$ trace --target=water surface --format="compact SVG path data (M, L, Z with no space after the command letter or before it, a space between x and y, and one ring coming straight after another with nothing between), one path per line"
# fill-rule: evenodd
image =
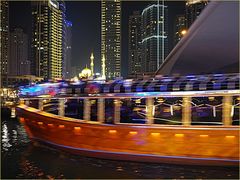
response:
M169 178L174 179L239 179L239 167L213 167L173 165L166 164L146 163L119 161L98 159L69 154L60 150L51 148L38 143L31 142L28 138L23 126L16 120L6 119L2 119L2 157L1 155L2 164L1 168L2 172L2 179L29 179L33 178L40 179L48 179L55 178L59 179L63 178L67 179L88 178L94 179L119 178L117 179L132 178L137 179L152 178L165 179Z

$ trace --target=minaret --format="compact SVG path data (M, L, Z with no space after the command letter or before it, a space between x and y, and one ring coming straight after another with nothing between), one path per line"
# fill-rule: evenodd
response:
M92 77L94 74L94 56L92 52L91 54L91 58L90 56L91 64L90 62Z
M105 70L105 66L106 68L105 63L105 55L103 53L102 62L102 79L106 79Z

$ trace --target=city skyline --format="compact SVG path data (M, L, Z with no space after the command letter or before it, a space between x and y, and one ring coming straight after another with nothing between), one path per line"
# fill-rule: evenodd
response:
M70 2L66 1L66 18L72 22L72 34L73 38L72 42L72 66L79 66L83 68L89 61L89 57L91 52L93 52L95 57L95 72L101 72L101 57L100 53L101 45L100 47L101 37L101 19L100 15L101 9L101 2ZM123 2L122 5L123 10L122 13L122 32L122 47L121 51L122 61L121 66L125 67L125 64L128 64L128 18L134 10L138 10L141 12L150 2L134 2ZM30 32L28 25L32 18L28 16L28 8L30 7L29 2L10 2L11 6L10 10L10 28L21 26L27 34ZM178 14L180 12L184 12L184 2L167 2L169 5L169 20L173 20L175 16L174 14ZM127 67L122 69L123 76L127 76ZM26 20L19 19L17 15L21 13L22 17L26 17ZM170 50L173 45L171 45L173 40L169 41L170 46ZM86 19L87 17L90 21L82 21L82 19ZM171 35L173 31L173 27L169 31ZM22 9L17 8L21 5ZM24 8L27 10L23 12ZM170 23L172 27L173 26L174 25ZM170 38L172 38L170 34Z

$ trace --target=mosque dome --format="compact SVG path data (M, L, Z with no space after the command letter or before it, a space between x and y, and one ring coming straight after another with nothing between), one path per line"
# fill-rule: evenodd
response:
M81 77L87 78L91 76L92 74L90 69L86 67L86 69L85 67L79 75Z

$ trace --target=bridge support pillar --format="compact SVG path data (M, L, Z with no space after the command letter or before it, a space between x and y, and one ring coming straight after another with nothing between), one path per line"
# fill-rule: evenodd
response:
M61 116L65 116L65 99L59 99L58 108L58 115Z
M86 98L84 100L84 109L83 113L84 113L83 119L88 121L92 120L90 119L91 117L91 113L90 115L91 109L91 107L90 100Z
M223 99L223 109L222 116L223 124L224 126L228 126L232 125L232 119L231 115L232 105L232 96L224 96Z
M105 103L103 98L99 98L98 101L98 121L102 123L104 123L105 115Z
M146 101L146 112L147 124L153 124L154 122L154 110L155 112L154 105L154 99L152 98L147 98Z
M182 123L184 126L188 126L191 125L191 97L183 97L183 101L182 114Z
M121 103L120 99L115 99L114 102L114 122L115 124L120 123L121 114L120 110L121 112Z
M39 99L38 104L38 109L42 111L43 109L43 99Z

